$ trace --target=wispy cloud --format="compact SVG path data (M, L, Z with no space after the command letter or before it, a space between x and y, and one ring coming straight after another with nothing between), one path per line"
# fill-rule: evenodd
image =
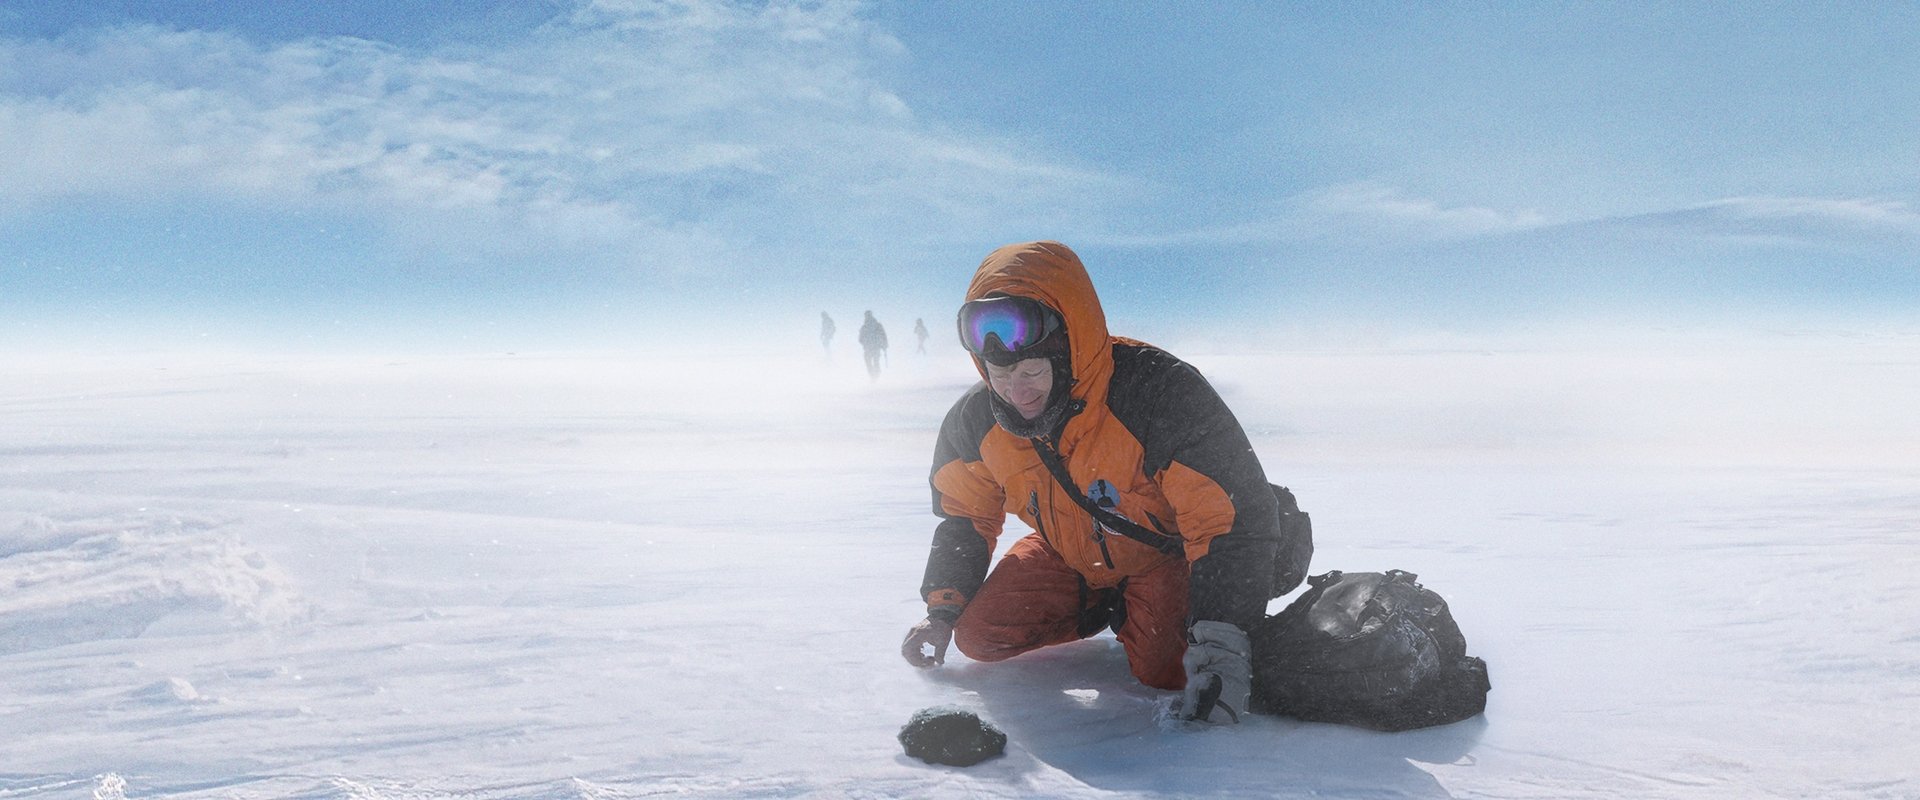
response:
M1881 245L1902 242L1920 246L1920 213L1902 202L1882 199L1760 196L1729 198L1677 209L1600 221L1594 224L1632 232L1648 232L1700 240L1791 247Z
M1470 238L1537 228L1549 222L1546 216L1530 210L1502 210L1472 205L1445 205L1433 199L1411 196L1393 186L1364 182L1324 188L1293 199L1294 214L1285 226L1299 236L1337 235L1430 241Z
M1438 200L1416 196L1386 183L1364 181L1321 187L1274 200L1263 214L1233 224L1161 234L1125 234L1108 237L1107 242L1124 245L1149 246L1201 243L1242 245L1316 243L1350 247L1413 246L1494 236L1545 227L1552 222L1548 216L1534 210L1505 210L1481 206L1444 203Z
M1414 195L1384 183L1360 182L1317 188L1274 202L1267 213L1234 224L1164 233L1129 233L1107 237L1102 242L1120 246L1162 246L1201 244L1293 247L1309 245L1337 250L1418 249L1435 246L1524 248L1527 241L1563 257L1571 240L1612 249L1645 247L1650 240L1706 246L1741 246L1790 250L1832 249L1885 253L1920 248L1920 211L1899 200L1866 198L1762 196L1724 198L1676 208L1609 217L1581 219L1533 209L1504 209L1444 202Z
M1017 142L964 135L919 117L891 80L910 53L852 3L750 5L705 1L589 0L513 47L489 51L415 52L357 39L315 39L263 47L224 33L128 27L82 32L51 41L0 39L0 187L0 215L80 197L149 202L185 197L231 198L242 202L360 209L451 248L499 246L531 237L544 244L645 252L656 269L696 268L714 250L756 241L786 245L919 236L1025 218L1059 225L1083 216L1115 179L1060 163Z

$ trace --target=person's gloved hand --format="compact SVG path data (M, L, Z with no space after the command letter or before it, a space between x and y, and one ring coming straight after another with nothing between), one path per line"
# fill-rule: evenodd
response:
M929 616L911 628L902 645L901 652L906 661L916 667L925 668L944 663L944 656L953 636L954 628L952 623L935 617ZM932 656L927 655L924 649L929 644L932 648Z
M1183 662L1186 673L1186 686L1182 699L1175 709L1175 715L1180 719L1218 723L1237 723L1242 715L1248 711L1251 691L1251 648L1249 636L1238 627L1226 622L1204 620L1194 623L1189 632L1189 643Z

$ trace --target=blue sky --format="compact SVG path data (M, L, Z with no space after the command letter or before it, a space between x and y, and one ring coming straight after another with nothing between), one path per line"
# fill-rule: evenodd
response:
M949 312L978 258L1003 242L1054 237L1082 252L1121 326L1266 329L1331 321L1472 327L1584 315L1905 314L1920 300L1920 4L949 3L507 2L436 0L249 4L94 0L0 5L0 310L15 341L94 331L279 340L471 336L501 341L619 336L667 321L814 320L820 308L937 317Z

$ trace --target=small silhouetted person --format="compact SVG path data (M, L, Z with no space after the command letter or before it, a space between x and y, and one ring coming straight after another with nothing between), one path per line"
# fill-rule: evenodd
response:
M924 323L923 318L916 318L914 332L918 340L918 345L917 352L922 353L926 352L925 346L926 342L929 337L929 332Z
M824 350L830 354L831 348L831 341L837 330L835 324L827 312L823 311L821 317L820 339Z
M884 328L869 310L865 312L865 318L858 334L858 339L863 349L866 366L871 378L877 379L888 344L887 336Z

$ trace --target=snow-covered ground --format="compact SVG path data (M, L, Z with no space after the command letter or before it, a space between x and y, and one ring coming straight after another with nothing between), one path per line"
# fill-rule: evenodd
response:
M1396 735L1262 717L1233 728L1185 730L1154 717L1163 695L1134 684L1111 635L989 666L953 654L945 668L920 673L900 661L897 642L922 611L915 594L932 525L925 482L935 426L972 375L958 351L894 352L888 374L871 384L849 350L750 351L382 356L143 353L0 356L0 798L325 798L930 797L1913 798L1920 790L1920 333L1834 331L1412 340L1311 348L1166 342L1213 378L1251 433L1273 480L1293 487L1317 523L1316 571L1406 568L1447 597L1495 686L1483 718ZM1006 756L966 770L905 758L894 735L915 710L940 703L973 707L1011 736Z

